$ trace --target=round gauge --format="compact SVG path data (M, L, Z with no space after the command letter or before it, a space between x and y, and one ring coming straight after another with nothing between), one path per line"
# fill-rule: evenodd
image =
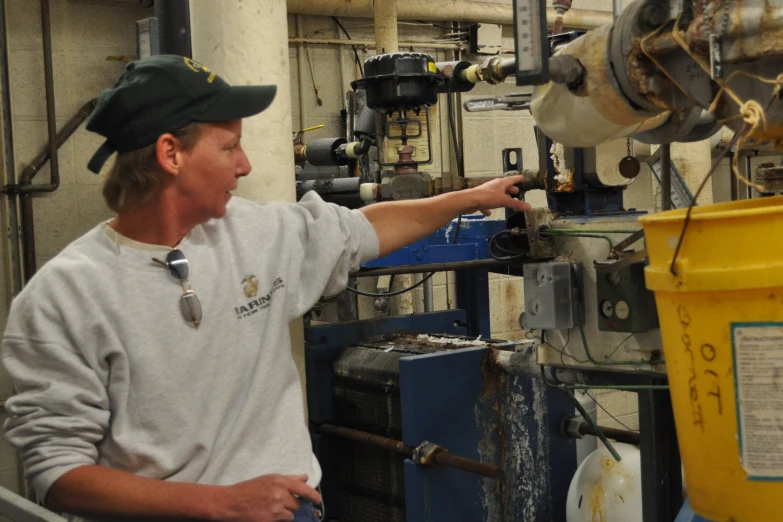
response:
M615 309L616 314L619 319L624 320L628 318L630 314L630 311L628 303L622 300L617 302Z
M604 300L601 304L601 312L603 316L607 318L611 318L613 316L614 312L614 307L612 303L610 301Z

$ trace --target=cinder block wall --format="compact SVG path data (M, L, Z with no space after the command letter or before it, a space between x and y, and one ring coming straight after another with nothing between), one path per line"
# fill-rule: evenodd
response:
M98 0L51 0L52 40L57 124L59 129L85 103L99 94L102 89L112 86L123 70L124 64L118 61L106 61L109 56L136 56L135 21L152 16L152 10L141 8L138 1ZM86 170L86 163L102 141L81 127L59 151L61 186L56 192L35 198L34 205L37 261L40 266L57 254L67 244L111 215L101 196L101 178ZM40 3L35 0L6 0L8 17L10 58L9 71L11 86L15 162L17 179L24 167L45 147L48 140L47 130ZM18 491L17 461L15 453L3 440L0 444L0 486ZM5 328L9 295L7 281L0 285L0 327ZM5 400L12 391L8 378L3 374L0 378L0 400ZM48 166L39 172L34 182L40 183L49 179L50 171ZM0 256L0 268L5 272L4 258ZM3 411L0 417L4 422L6 416Z

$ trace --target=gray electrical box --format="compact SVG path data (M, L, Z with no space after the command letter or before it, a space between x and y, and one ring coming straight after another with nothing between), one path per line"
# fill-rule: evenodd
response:
M645 261L640 261L615 271L611 271L607 269L608 264L596 263L596 283L598 314L598 326L600 331L612 331L632 333L639 333L648 331L659 327L659 321L653 292L646 288L644 274Z
M525 264L523 269L525 298L525 312L520 318L520 325L526 329L558 330L571 328L585 324L583 267L581 263L559 262L550 262L546 263Z

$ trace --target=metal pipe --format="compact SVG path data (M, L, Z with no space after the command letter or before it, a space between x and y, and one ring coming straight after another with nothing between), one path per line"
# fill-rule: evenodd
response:
M175 54L192 58L192 49L190 19L190 0L167 0L165 1L155 1L154 6L155 17L158 21L159 33L159 49L161 54Z
M502 4L483 1L461 0L396 0L398 20L418 20L460 22L476 22L513 25L513 8L511 4ZM353 0L349 2L342 0L286 0L288 13L294 14L343 17L350 18L374 18L373 0ZM576 29L591 29L613 23L612 13L594 10L572 9L565 14L563 21L564 27ZM547 8L547 22L553 24L557 15L553 8Z
M341 101L343 110L347 110L347 101L345 93L352 91L349 87L350 82L346 83L345 72L345 62L344 51L341 47L337 49L338 55L338 61L341 91ZM337 34L338 39L342 41L344 36L338 27ZM348 131L347 133L350 137L351 131L350 125L348 125ZM337 19L338 23L339 19Z
M374 0L374 16L375 30L376 48L380 54L385 53L395 53L399 49L397 5L396 0Z
M428 278L423 285L423 290L424 312L427 313L435 311L434 310L433 279L434 278Z
M613 446L601 429L595 422L576 398L571 390L566 388L564 391L586 422L590 423L597 436L617 462L621 462L622 458Z
M616 19L619 17L622 12L623 9L622 0L613 0L613 18Z
M407 445L401 441L357 430L325 423L317 425L314 430L319 433L346 439L379 447L386 450L404 455L412 459L417 448ZM502 479L502 472L499 467L448 454L446 449L424 442L421 447L430 448L435 448L434 461L439 465L453 468L491 478Z
M294 43L298 44L302 43L347 46L365 47L376 49L376 42L371 40L345 40L322 38L306 38L298 37L289 37L289 43ZM405 42L399 42L399 46L405 48L413 47L416 48L425 48L454 50L462 48L460 43L448 43L421 41L407 41Z
M0 86L2 129L2 135L5 165L0 172L0 186L12 186L16 184L12 117L11 98L11 89L9 73L10 59L9 55L7 14L5 0L0 0L0 15L2 19L0 27L2 31L0 59L0 78L2 82ZM4 255L5 278L9 286L9 295L16 295L22 290L22 276L20 247L18 231L19 227L17 211L18 200L15 193L7 193L9 197L0 204L1 220L3 227L3 243L8 242L8 248L2 248ZM8 192L4 187L3 192Z
M314 429L319 433L347 439L376 446L386 450L406 455L412 455L414 448L396 440L361 431L325 423L326 424L320 424Z
M364 270L351 273L349 277L375 277L383 275L393 275L449 271L480 268L493 269L500 269L509 265L505 263L493 260L480 260L476 261L470 261L450 263L436 263L406 266L388 267Z
M93 98L82 106L76 114L72 117L55 136L54 145L54 151L58 150L75 132L80 126L90 115L97 104L97 98ZM22 193L33 190L25 190L25 185L29 185L40 170L51 158L52 141L23 169L20 181L21 188L18 191Z
M34 173L21 176L19 193L42 192L52 192L58 188L60 182L57 137L52 56L51 25L49 0L41 0L41 8L43 40L44 66L48 137L48 155L51 163L50 167L51 177L49 183L27 187L31 182Z
M489 464L483 463L460 457L452 455L445 451L435 454L435 462L440 465L457 469L490 478L502 480L502 471L499 467Z
M671 148L670 144L661 144L661 210L666 211L672 209L671 196L671 182L672 178L671 167Z
M22 262L25 282L29 281L37 270L32 193L38 192L54 192L60 185L54 89L52 54L50 6L49 0L40 0L43 40L46 105L47 109L48 145L48 154L50 162L50 182L46 184L32 185L31 181L36 171L31 170L24 174L20 180L20 211L22 235Z
M604 434L608 438L619 442L636 445L640 444L640 433L619 429L599 426L600 429ZM582 422L578 428L579 433L582 435L598 436L597 432L586 422Z
M20 211L22 226L22 252L25 283L29 281L37 270L34 224L33 199L32 195L40 185L30 184L35 176L51 157L52 144L56 155L57 150L71 137L83 122L87 119L94 109L97 103L97 99L92 99L83 106L64 126L61 130L42 152L23 170L19 187L20 197Z
M305 76L306 72L305 63L305 56L304 41L297 43L297 58L299 103L300 129L304 129L308 128L305 106ZM303 33L303 28L302 15L297 15L295 20L297 40L302 40Z

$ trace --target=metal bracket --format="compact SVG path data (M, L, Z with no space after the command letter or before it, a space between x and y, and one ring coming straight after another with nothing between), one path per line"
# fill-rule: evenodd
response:
M526 215L526 220L527 236L530 248L531 258L537 260L550 259L555 257L555 251L553 239L543 237L538 233L544 228L551 227L554 217L551 211L545 208L538 208L530 210Z
M463 106L466 112L477 112L501 110L506 110L513 111L530 109L529 108L532 95L528 93L514 93L497 97L473 98L465 102Z

